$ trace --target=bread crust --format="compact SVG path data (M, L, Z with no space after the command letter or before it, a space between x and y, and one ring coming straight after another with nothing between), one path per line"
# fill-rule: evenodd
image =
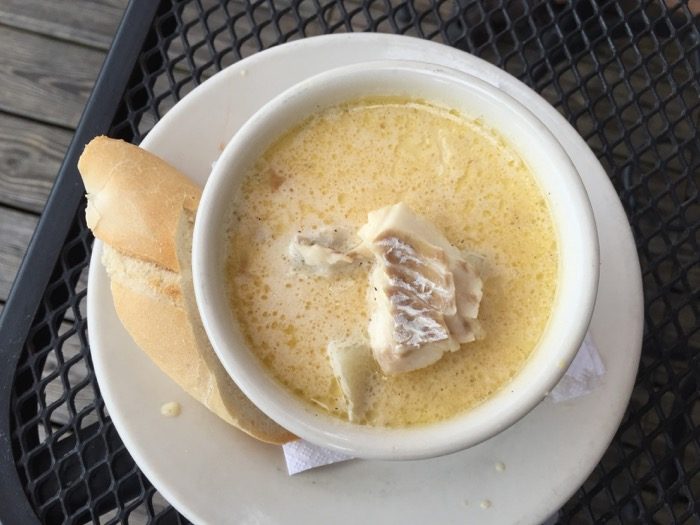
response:
M178 219L183 209L195 212L201 195L201 189L175 168L155 155L128 143L102 136L94 139L86 146L78 162L78 167L86 187L88 204L86 211L87 224L96 236L122 253L150 262L176 272L180 271L176 252L175 237Z
M191 243L194 218L201 194L200 188L162 159L133 145L104 137L97 137L87 145L78 165L88 193L87 222L94 234L105 243L102 261L110 277L113 300L118 317L135 342L159 368L189 394L225 421L257 439L268 443L281 444L297 438L265 415L244 395L226 372L207 339L195 302L191 271Z
M273 444L282 444L296 438L266 416L244 395L227 374L210 348L210 360L202 358L197 350L198 344L194 329L183 307L133 289L115 279L111 279L111 287L114 304L118 316L134 341L164 373L172 379L184 390L225 421L261 441Z

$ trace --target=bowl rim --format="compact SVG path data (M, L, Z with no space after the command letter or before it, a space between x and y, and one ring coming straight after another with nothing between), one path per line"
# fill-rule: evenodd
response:
M594 307L598 278L598 242L592 210L582 181L568 156L551 131L528 109L496 86L474 76L451 68L423 62L399 60L379 60L335 68L311 77L287 89L259 109L240 129L225 147L206 184L196 217L193 244L193 275L195 295L205 329L215 351L228 373L250 400L270 417L295 434L313 443L358 457L380 459L413 459L437 456L473 446L510 426L534 408L557 383L568 367L585 335ZM216 296L221 294L220 272L215 269L221 263L212 247L222 244L216 233L225 213L230 213L230 208L221 203L222 190L232 169L244 156L240 152L265 148L259 144L262 136L265 147L294 123L279 132L263 133L282 111L291 111L298 105L309 105L312 96L344 81L369 77L391 70L399 75L421 75L459 86L463 89L477 89L514 110L517 116L546 138L547 153L566 175L577 204L573 212L581 224L579 242L590 263L578 278L582 290L578 312L561 343L562 350L556 355L556 363L550 363L530 384L514 389L522 398L508 397L510 386L521 377L521 372L501 390L476 407L442 422L407 428L370 427L345 422L321 412L290 393L267 372L251 351L228 350L243 345L232 342L230 322L231 312L216 308ZM545 334L552 330L548 324Z

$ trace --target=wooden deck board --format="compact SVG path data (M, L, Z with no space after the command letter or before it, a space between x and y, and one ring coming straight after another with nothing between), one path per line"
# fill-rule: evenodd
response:
M37 221L37 215L42 210L104 57L103 51L0 25L0 302L5 300ZM0 13L7 9L10 3L3 2Z
M6 114L0 113L0 206L7 205L34 213L41 213L72 136L70 131Z
M77 124L100 68L104 59L104 52L86 47L52 39L47 41L46 37L7 27L0 26L0 50L12 50L12 52L0 52L0 110L21 117L66 128L75 128Z
M75 0L65 1L29 0L3 0L0 4L0 24L25 30L47 36L105 50L109 47L128 0Z
M24 213L4 207L0 207L0 300L5 301L8 295L18 268L35 228L38 219L35 215Z

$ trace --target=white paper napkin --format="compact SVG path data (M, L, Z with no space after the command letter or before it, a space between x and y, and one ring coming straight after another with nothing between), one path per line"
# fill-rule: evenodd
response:
M587 334L582 345L567 371L555 388L550 392L549 397L555 402L563 402L587 395L596 387L605 373L605 369L597 349L591 337ZM313 468L349 460L354 458L338 452L320 447L300 439L283 445L283 449L289 475L293 475Z
M299 439L282 445L289 475L293 475L306 470L334 463L345 461L353 458L338 452L317 446L302 439Z
M563 377L550 393L549 396L554 402L560 402L569 400L584 396L593 391L600 381L605 372L605 368L603 364L598 351L589 333L586 336L581 347Z

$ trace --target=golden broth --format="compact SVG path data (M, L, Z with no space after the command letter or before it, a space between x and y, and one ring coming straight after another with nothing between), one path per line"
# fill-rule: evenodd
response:
M455 246L485 255L492 275L486 280L479 318L486 333L485 339L466 345L425 369L382 379L374 395L368 423L396 427L443 420L478 404L505 385L521 368L536 345L548 321L556 289L558 265L556 234L548 206L532 174L515 151L494 131L453 111L412 99L380 98L357 101L321 112L285 134L262 155L233 199L227 267L230 305L252 350L278 379L294 393L340 417L345 417L343 399L327 358L326 347L329 341L367 336L367 266L330 278L293 271L287 251L295 233L335 225L356 230L367 221L367 212L402 201L438 227Z

